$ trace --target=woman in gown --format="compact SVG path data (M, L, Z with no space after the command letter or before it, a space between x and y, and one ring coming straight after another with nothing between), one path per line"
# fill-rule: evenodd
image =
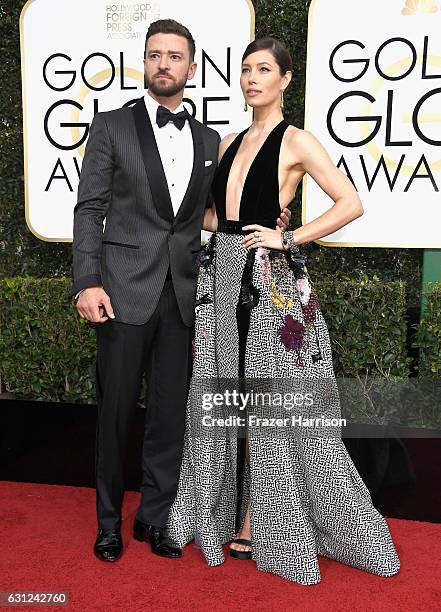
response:
M254 121L248 130L225 137L220 145L219 162L212 190L215 207L206 211L204 228L215 233L201 252L197 292L193 373L187 407L185 442L177 496L169 514L168 533L179 547L194 539L211 567L224 562L223 544L230 542L230 553L237 558L253 558L258 568L304 585L320 582L318 554L381 576L392 576L399 571L400 563L385 520L373 506L371 497L339 436L322 436L247 435L245 456L237 453L238 440L226 426L223 435L206 434L197 425L201 409L199 399L201 382L215 388L214 380L263 379L298 379L335 380L329 335L299 245L334 232L362 214L363 208L351 182L335 167L326 152L312 134L288 124L282 117L283 93L291 80L291 59L285 47L275 39L260 39L249 44L242 59L241 85L246 103L254 108ZM283 245L276 222L281 210L292 201L297 186L307 171L334 201L334 206L312 222L287 233L288 243Z

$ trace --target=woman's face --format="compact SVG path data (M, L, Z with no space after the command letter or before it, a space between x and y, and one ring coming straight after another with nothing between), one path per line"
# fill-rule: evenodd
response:
M291 72L287 72L285 75L281 76L279 67L272 53L268 50L259 50L247 56L242 64L241 77L240 82L244 97L248 105L255 108L271 105L275 103L279 106L281 97L281 91L285 89L289 83L291 78Z

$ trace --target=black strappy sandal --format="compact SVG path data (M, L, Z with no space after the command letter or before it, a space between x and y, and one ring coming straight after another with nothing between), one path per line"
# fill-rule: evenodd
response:
M241 560L252 560L252 551L240 551L230 548L230 554L233 558ZM251 547L251 541L247 539L238 538L240 539L233 539L232 542L243 545Z

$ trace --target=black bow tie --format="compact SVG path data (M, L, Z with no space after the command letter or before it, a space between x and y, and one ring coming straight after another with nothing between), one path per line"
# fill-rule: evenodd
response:
M180 131L185 126L185 121L190 117L186 110L181 111L177 113L173 113L167 108L163 106L158 106L157 110L156 121L157 124L160 128L167 124L171 120Z

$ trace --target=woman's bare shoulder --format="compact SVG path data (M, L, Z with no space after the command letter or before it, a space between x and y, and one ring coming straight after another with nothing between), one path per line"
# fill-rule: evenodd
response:
M299 128L291 124L290 124L286 130L286 140L291 144L295 143L300 146L309 142L313 141L317 141L314 135L308 130Z
M321 144L311 131L305 129L301 129L291 125L289 125L286 131L286 135L285 142L289 153L299 160L304 158L305 155L316 154L320 153L323 148Z

